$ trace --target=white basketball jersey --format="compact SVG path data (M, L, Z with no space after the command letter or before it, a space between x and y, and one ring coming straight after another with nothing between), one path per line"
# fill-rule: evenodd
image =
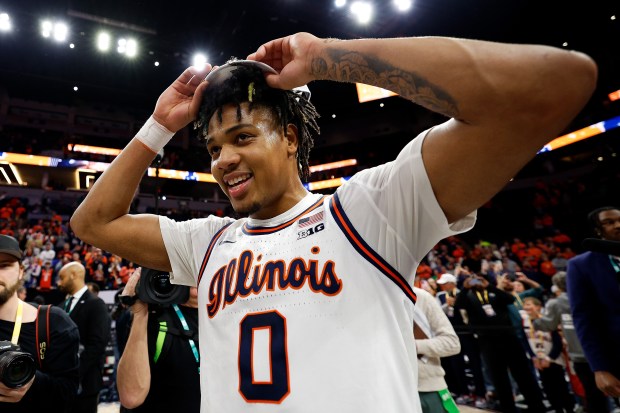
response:
M175 283L198 284L199 294L202 412L421 412L417 390L417 361L412 327L415 296L411 287L418 262L440 238L468 229L474 222L473 215L456 227L449 227L434 198L419 157L420 143L406 147L397 162L365 171L330 196L310 194L289 211L268 221L210 218L177 223L160 217L162 232L173 268L173 279ZM402 186L403 180L420 195L398 193L386 200L392 185ZM402 180L375 187L377 182L391 176Z

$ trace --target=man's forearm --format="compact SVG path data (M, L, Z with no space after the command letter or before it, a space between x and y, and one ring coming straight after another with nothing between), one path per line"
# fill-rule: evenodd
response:
M125 349L119 361L117 377L117 384L120 400L123 406L130 408L134 408L142 404L146 398L150 389L151 374L149 362L148 341L147 327L148 323L148 313L135 315Z

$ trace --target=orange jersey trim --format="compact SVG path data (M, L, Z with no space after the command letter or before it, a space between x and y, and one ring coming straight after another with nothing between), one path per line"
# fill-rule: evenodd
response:
M245 223L242 229L243 233L247 235L260 235L273 233L285 228L291 225L302 217L308 214L319 207L323 202L326 196L324 196L300 214L294 218L278 226L274 227L253 227Z
M411 286L399 272L395 269L377 253L366 243L355 229L345 213L340 202L337 194L334 194L329 204L330 210L336 222L346 237L359 254L385 275L399 287L411 301L415 304L417 299L416 295L413 291Z

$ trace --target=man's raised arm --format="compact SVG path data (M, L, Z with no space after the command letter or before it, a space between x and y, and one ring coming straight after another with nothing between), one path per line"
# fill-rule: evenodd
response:
M158 152L171 139L174 134L195 118L199 107L201 94L207 83L201 81L211 67L207 66L203 69L188 68L159 97L153 114L131 142L123 150L96 182L71 218L71 226L76 235L84 241L147 267L167 271L171 270L156 215L145 214L129 215L129 208L144 173Z
M430 130L422 148L423 160L435 194L449 222L454 222L476 209L504 187L515 174L532 158L543 145L557 137L588 101L595 87L597 72L596 64L584 54L547 46L510 44L451 38L430 37L350 40L320 39L306 32L267 42L247 58L268 63L280 73L267 75L268 83L273 87L291 88L316 80L327 80L365 83L394 91L403 97L452 119Z

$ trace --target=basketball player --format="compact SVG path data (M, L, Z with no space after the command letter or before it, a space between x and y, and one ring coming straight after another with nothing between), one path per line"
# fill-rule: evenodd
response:
M415 295L411 288L417 264L440 239L472 228L476 209L502 188L535 153L565 127L589 99L596 81L596 65L585 55L544 46L502 44L449 38L417 38L347 40L321 39L305 32L264 43L246 62L229 63L211 72L202 83L208 69L188 68L160 97L151 118L98 180L71 219L72 227L80 239L145 266L171 272L175 283L199 286L202 412L377 412L421 412L417 391L417 360L412 329ZM306 95L291 90L315 80L362 82L391 90L450 119L413 139L392 163L360 172L329 197L307 192L301 181L308 178L308 157L317 115ZM194 121L210 155L212 173L241 219L211 217L180 222L148 214L128 215L129 206L146 168L175 132Z

